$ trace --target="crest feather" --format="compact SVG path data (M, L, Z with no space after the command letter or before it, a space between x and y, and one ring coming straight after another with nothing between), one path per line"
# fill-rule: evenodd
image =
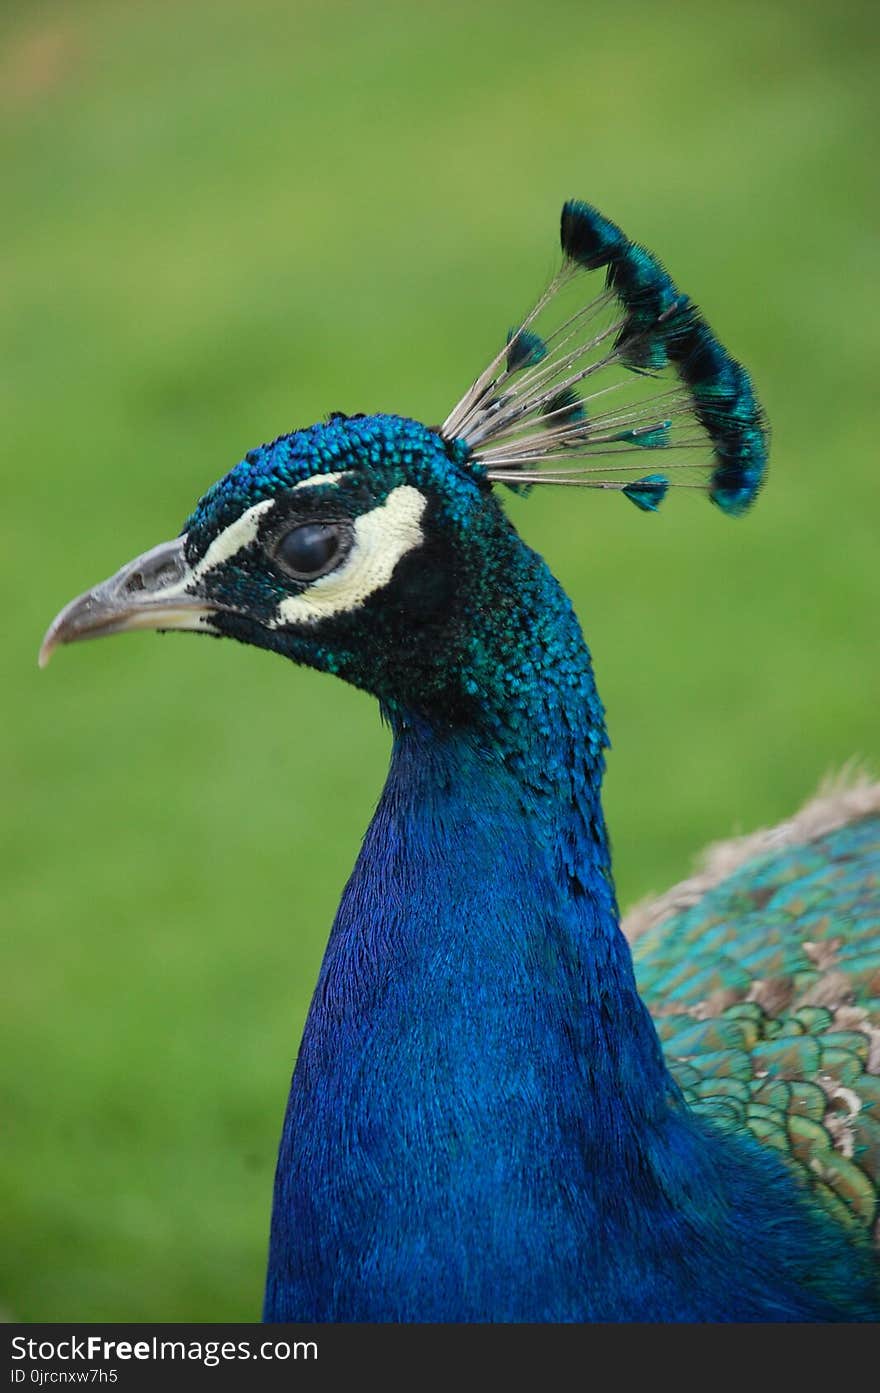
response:
M702 489L726 514L739 515L751 505L763 482L767 459L767 428L747 371L726 352L689 296L679 291L661 262L590 205L572 199L563 206L560 229L563 264L540 299L448 417L440 431L493 481L513 485L550 483L618 490L643 511L656 511L671 487ZM664 450L664 474L642 475L645 449ZM583 293L583 275L605 268L605 278L591 298Z

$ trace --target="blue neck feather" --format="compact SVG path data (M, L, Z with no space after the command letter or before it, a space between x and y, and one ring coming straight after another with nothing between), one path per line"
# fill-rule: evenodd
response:
M606 735L587 651L568 600L538 558L521 546L517 620L492 623L474 652L475 680L482 695L481 720L452 726L385 705L395 735L389 778L334 924L297 1061L278 1162L265 1316L271 1320L823 1319L832 1315L851 1275L851 1254L828 1226L807 1212L779 1164L757 1147L717 1137L684 1111L664 1064L657 1036L636 990L629 951L619 928L600 793ZM775 1226L779 1264L760 1253L768 1222ZM825 1272L816 1274L816 1247L824 1254Z

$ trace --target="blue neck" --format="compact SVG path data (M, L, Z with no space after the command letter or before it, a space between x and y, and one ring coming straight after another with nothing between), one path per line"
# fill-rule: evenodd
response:
M266 1315L298 1311L300 1319L447 1318L492 1312L511 1320L537 1308L578 1317L584 1260L576 1233L563 1221L571 1182L600 1232L607 1188L596 1181L639 1165L639 1137L665 1110L670 1087L654 1029L635 989L630 954L620 932L599 792L606 738L588 655L568 601L542 567L542 626L508 660L496 701L485 702L481 724L458 730L392 710L394 744L389 778L334 924L298 1058L279 1160ZM539 1226L554 1237L552 1248L537 1252L533 1234Z
M636 991L629 951L619 928L600 793L606 736L588 655L568 601L535 557L528 611L503 620L472 652L480 715L465 725L387 707L395 738L389 777L332 929L294 1074L277 1168L265 1311L267 1320L322 1321L830 1319L841 1310L814 1289L818 1271L838 1293L850 1281L846 1241L813 1218L772 1153L708 1129L685 1110L666 1070L652 1022Z
M599 789L603 737L591 745L586 707L560 721L546 719L526 751L476 732L439 732L416 720L396 718L389 778L334 927L318 989L326 1001L350 1002L353 1015L400 1013L393 1028L404 1038L415 1022L423 1042L429 1032L440 1047L448 1080L462 1106L480 1105L480 1147L498 1133L497 1100L505 1094L551 1110L561 1126L566 1104L576 1112L580 1147L587 1108L596 1145L626 1144L623 1133L638 1127L664 1103L666 1073L653 1025L636 991L629 949L620 931ZM409 1086L428 1096L436 1093L438 1077L415 1075ZM393 886L398 913L387 903Z

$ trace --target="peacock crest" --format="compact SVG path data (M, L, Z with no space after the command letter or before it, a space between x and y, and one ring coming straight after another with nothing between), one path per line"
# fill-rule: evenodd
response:
M469 459L489 480L517 487L549 483L620 491L642 510L656 511L672 487L704 490L725 513L740 515L752 504L764 480L767 458L767 428L747 371L724 349L689 296L679 291L658 259L590 205L572 200L563 206L560 233L563 263L541 297L442 424L444 438L465 443ZM586 299L584 274L604 270L604 285ZM658 472L644 474L646 455L658 450Z

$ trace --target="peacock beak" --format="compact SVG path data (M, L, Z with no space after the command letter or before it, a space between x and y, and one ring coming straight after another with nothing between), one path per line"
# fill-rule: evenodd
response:
M217 606L186 589L196 581L184 554L185 536L157 546L134 559L111 577L73 600L55 617L43 640L38 657L39 667L45 667L56 647L67 643L140 629L204 629Z

